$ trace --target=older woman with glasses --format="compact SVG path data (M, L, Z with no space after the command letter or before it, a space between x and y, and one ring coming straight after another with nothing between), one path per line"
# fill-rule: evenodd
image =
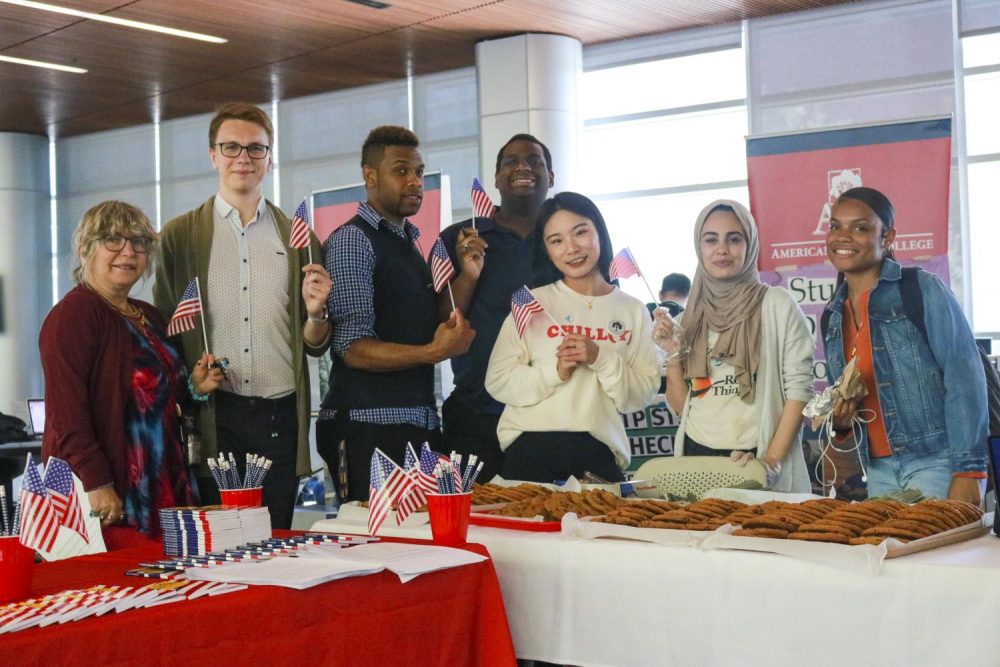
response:
M179 405L190 399L189 392L203 394L213 391L224 377L206 354L188 379L183 362L167 339L163 319L153 305L128 297L133 285L150 274L160 243L146 216L139 209L124 202L110 201L95 205L84 214L73 238L79 262L73 273L76 286L50 311L41 329L39 345L45 383L46 427L42 450L43 458L54 456L67 461L87 493L92 513L100 517L104 528L123 524L155 537L160 532L158 512L161 508L190 503L192 499L178 419ZM130 541L122 532L104 530L109 547Z

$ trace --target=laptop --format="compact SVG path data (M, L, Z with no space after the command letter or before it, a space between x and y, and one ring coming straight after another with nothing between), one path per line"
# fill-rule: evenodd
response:
M41 398L32 398L26 400L30 425L34 440L42 440L45 426L45 401Z

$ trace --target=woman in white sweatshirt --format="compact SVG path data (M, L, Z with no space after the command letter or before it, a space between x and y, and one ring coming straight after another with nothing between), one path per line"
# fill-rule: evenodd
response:
M533 315L519 336L513 315L506 318L493 349L486 378L486 388L494 398L506 405L496 429L504 457L501 473L504 478L548 482L590 472L609 481L620 481L630 460L630 448L619 413L642 409L652 400L660 380L649 314L642 302L621 292L608 278L613 252L604 218L593 202L583 195L564 191L543 203L534 232L534 297L546 312Z

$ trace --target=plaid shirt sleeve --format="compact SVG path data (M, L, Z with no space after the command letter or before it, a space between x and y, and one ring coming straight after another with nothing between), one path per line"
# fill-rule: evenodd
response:
M334 352L343 358L350 346L360 338L376 338L374 328L375 320L373 279L375 256L370 242L362 231L352 226L347 226L338 230L328 238L324 246L324 258L325 266L333 282L327 305L330 318L334 323L334 337L332 345Z

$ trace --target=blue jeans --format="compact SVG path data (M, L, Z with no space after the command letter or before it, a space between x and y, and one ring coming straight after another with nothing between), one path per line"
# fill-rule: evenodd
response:
M948 498L953 472L949 454L945 453L938 456L906 457L892 456L869 459L867 472L869 497L881 496L904 489L919 489L927 497Z

